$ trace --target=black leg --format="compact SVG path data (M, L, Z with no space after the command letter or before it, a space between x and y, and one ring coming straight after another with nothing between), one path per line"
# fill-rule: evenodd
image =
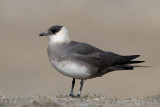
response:
M75 83L75 78L73 78L72 82L72 86L71 91L69 95L69 96L74 97L73 92L74 87Z
M84 82L83 79L81 79L79 93L78 91L77 97L80 97L83 85Z

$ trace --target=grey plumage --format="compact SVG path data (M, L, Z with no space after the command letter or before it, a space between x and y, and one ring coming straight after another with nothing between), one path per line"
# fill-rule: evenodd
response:
M68 58L73 58L80 61L87 63L90 65L92 65L97 68L97 71L95 72L90 71L91 75L89 78L90 78L97 77L101 76L109 72L117 70L132 70L134 66L130 65L127 64L129 64L140 63L145 61L131 61L134 59L140 56L141 55L136 55L124 56L116 54L112 52L107 51L103 51L93 46L86 43L83 43L72 41L67 44L62 45L61 50L62 48L61 54L59 52L60 58L58 59L63 60L65 59L63 58L70 59ZM88 79L88 78L84 78L84 79ZM64 55L61 55L62 53ZM63 52L64 51L66 52Z
M133 70L134 66L131 64L135 64L145 62L143 61L132 60L134 59L140 56L141 55L133 55L125 56L117 54L112 52L106 51L101 50L93 46L86 43L84 43L73 41L70 40L67 29L65 27L56 25L50 28L45 32L40 34L40 36L48 36L50 40L49 42L48 49L48 53L49 59L54 68L55 68L61 73L65 75L73 78L72 85L70 96L74 97L73 96L73 90L75 82L75 79L81 79L81 85L80 90L78 96L80 96L83 84L83 80L102 76L103 75L112 71L121 70Z

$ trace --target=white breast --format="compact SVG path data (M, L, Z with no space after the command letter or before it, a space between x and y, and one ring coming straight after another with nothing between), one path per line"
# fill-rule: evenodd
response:
M78 64L79 63L68 61L60 61L62 62L51 61L52 65L61 73L66 76L67 76L78 79L82 79L83 78L84 79L89 77L90 75L88 70L86 66Z

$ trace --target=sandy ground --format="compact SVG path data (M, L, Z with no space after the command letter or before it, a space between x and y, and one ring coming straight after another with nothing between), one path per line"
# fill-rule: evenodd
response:
M86 94L79 98L71 98L65 95L49 96L41 96L24 98L20 98L14 97L6 98L2 96L1 95L0 102L0 107L156 107L160 106L160 96L141 97L139 96L135 97L121 98L110 96L99 96Z

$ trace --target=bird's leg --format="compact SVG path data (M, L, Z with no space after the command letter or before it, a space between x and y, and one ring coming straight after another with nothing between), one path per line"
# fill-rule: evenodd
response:
M77 97L80 97L83 85L84 82L83 79L81 79L79 93L78 91Z
M70 97L74 97L73 92L74 87L75 83L75 78L73 78L72 83L71 91L69 95Z

